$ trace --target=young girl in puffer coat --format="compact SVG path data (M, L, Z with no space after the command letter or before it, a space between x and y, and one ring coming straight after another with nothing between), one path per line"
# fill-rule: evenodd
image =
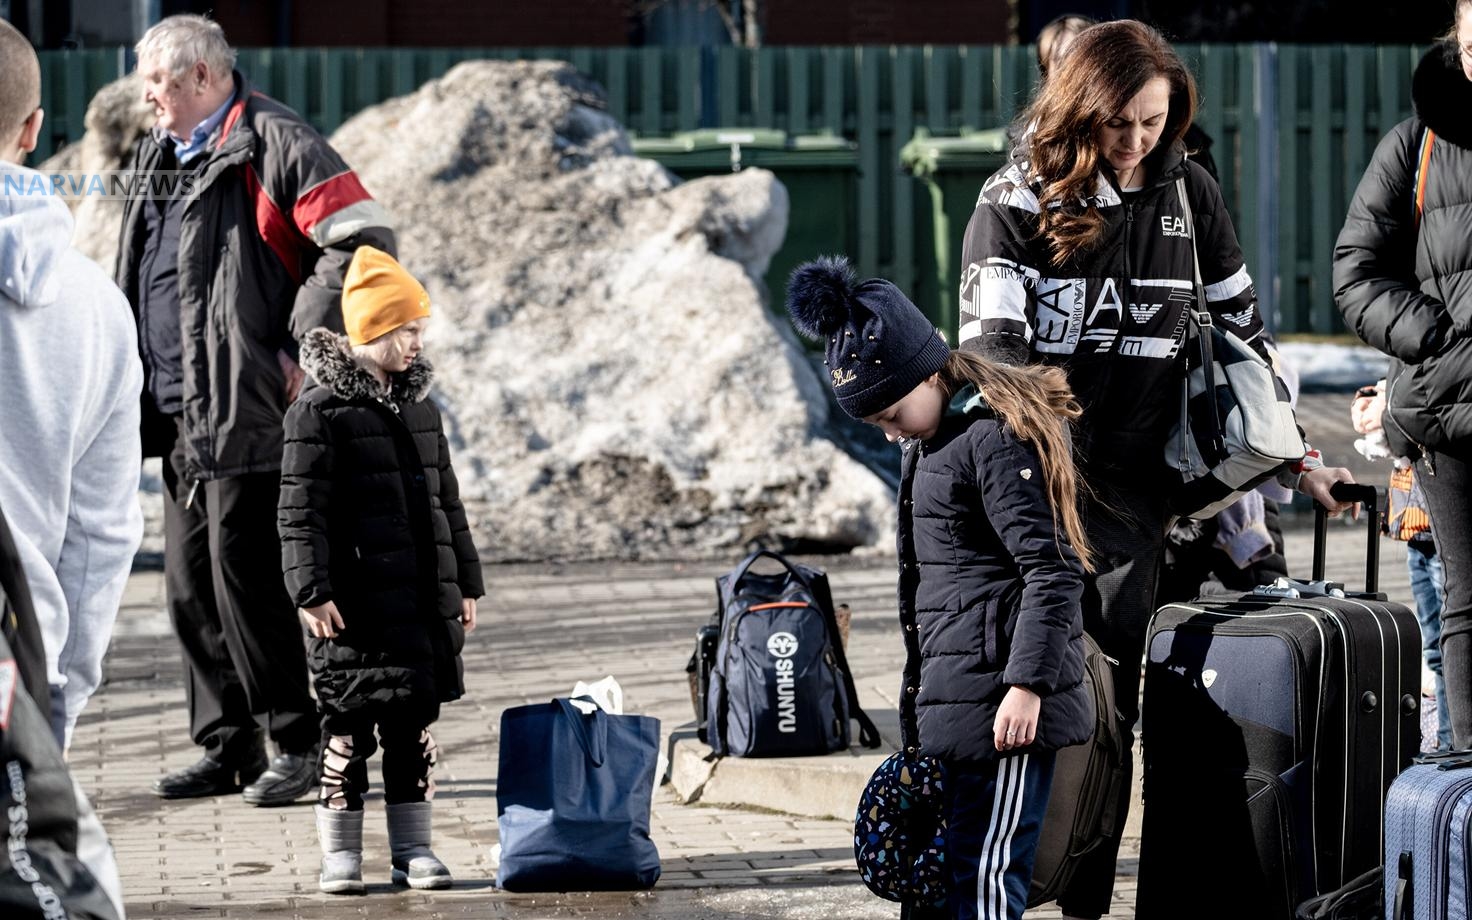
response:
M797 268L788 287L788 307L799 330L824 342L829 375L838 403L850 416L874 424L902 447L898 511L899 601L906 655L900 717L907 755L936 757L945 765L948 903L940 913L907 903L906 917L1020 918L1025 905L1057 749L1087 740L1093 724L1093 705L1084 683L1082 578L1091 558L1079 511L1069 423L1080 413L1061 369L1006 367L969 353L951 352L935 327L893 284L879 279L860 282L843 259L820 259Z
M428 727L438 718L440 704L463 695L460 649L476 622L476 599L484 594L479 561L460 498L439 410L428 397L433 371L421 352L423 331L430 314L427 292L392 256L366 245L357 250L343 281L342 310L346 336L315 328L301 342L301 365L314 382L287 412L278 521L286 583L310 634L308 658L318 696L323 730L317 827L323 854L319 887L327 893L362 893L362 828L368 757L375 751L375 727L383 752L382 770L393 883L419 889L447 888L453 879L431 849L431 815L437 747Z

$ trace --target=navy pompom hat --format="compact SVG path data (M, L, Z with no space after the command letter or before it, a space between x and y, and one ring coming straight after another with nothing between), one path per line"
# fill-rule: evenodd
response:
M859 420L886 410L943 367L951 351L934 325L894 284L880 278L860 282L846 258L824 257L800 265L791 275L787 291L787 307L798 330L810 338L824 340L827 370L839 405L849 415Z

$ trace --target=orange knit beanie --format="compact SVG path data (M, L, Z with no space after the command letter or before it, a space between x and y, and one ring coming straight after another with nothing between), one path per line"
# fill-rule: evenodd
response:
M389 254L370 246L362 246L357 249L345 275L341 302L344 324L351 346L363 345L416 319L430 316L429 297L422 285Z

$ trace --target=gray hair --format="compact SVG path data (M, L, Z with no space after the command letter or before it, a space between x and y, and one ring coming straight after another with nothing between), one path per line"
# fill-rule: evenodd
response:
M147 30L134 48L140 62L147 58L155 59L174 76L184 73L202 60L213 75L229 75L233 70L237 55L227 42L222 26L206 17L192 14L179 14L165 18Z

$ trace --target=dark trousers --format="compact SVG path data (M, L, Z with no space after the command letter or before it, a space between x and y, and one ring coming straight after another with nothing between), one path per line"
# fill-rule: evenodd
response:
M1054 751L1005 757L979 765L946 765L947 812L946 862L951 874L950 896L945 910L906 906L901 915L906 920L1020 920L1025 910L1042 822L1046 812L1055 762Z
M1426 497L1437 554L1441 561L1444 577L1444 593L1441 611L1441 665L1453 744L1458 751L1472 747L1472 464L1444 453L1435 453L1432 459L1434 476L1424 462L1417 470L1417 479Z
M319 768L320 783L319 802L328 808L358 811L363 810L363 797L368 789L367 760L375 751L375 725L377 729L377 744L383 748L382 769L385 803L389 805L429 801L434 795L433 770L437 762L437 746L427 726L418 721L371 708L349 716L339 715L324 720Z
M1100 502L1086 505L1085 525L1094 553L1096 571L1086 577L1083 605L1085 630L1097 641L1104 652L1121 663L1115 670L1116 701L1128 739L1139 716L1140 679L1146 631L1153 609L1159 563L1162 557L1167 516L1162 491L1139 485L1110 484L1107 480L1090 480ZM1074 876L1058 900L1059 907L1068 915L1097 919L1110 910L1120 838L1129 806L1134 757L1129 747L1124 753L1123 775L1117 807L1119 818L1114 835L1102 841L1080 861Z
M254 474L195 484L185 479L182 436L164 462L165 570L167 607L183 649L191 738L211 756L229 765L245 762L256 747L257 724L286 752L301 753L309 750L318 738L316 709L309 693L302 628L284 585L276 513L280 478L278 473Z

